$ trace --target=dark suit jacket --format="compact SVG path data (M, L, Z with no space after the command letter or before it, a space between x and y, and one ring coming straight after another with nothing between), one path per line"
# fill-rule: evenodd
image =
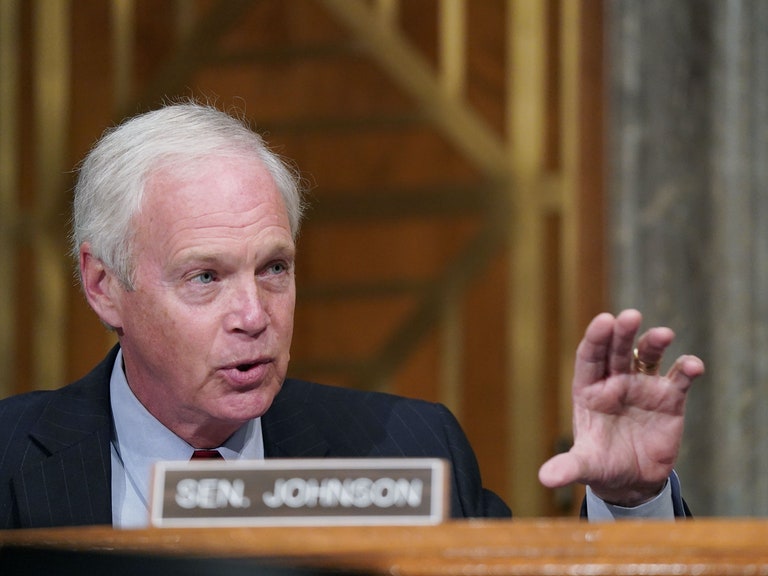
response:
M101 524L111 524L111 467L110 446L112 421L109 398L109 379L117 352L116 348L84 378L59 390L34 392L9 398L0 402L0 528L38 527ZM456 517L504 517L512 514L497 495L483 488L475 455L454 416L442 405L384 394L338 388L288 379L262 420L265 454L267 458L366 457L438 457L448 459L452 464L451 497L451 516Z

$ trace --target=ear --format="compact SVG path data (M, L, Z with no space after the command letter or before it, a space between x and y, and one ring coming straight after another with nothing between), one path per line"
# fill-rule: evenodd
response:
M84 293L89 304L103 322L116 330L122 326L121 301L121 295L125 292L125 288L111 270L107 269L101 260L94 256L88 242L84 242L81 246L79 252L79 265Z

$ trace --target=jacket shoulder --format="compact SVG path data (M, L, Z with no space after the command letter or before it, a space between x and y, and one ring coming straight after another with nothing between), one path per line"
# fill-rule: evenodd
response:
M508 517L511 512L498 496L482 487L482 481L475 455L459 423L453 414L442 404L380 392L335 387L297 380L287 380L273 407L281 415L292 414L285 421L297 426L311 421L315 433L324 437L331 448L331 457L434 457L447 460L451 465L451 516L456 517Z
M41 390L28 392L16 395L0 400L0 429L3 433L0 437L0 446L14 435L25 434L32 425L48 410L54 409L61 404L66 410L69 405L75 407L84 403L94 403L98 405L106 405L109 396L108 383L114 361L116 350L114 350L87 375L67 385L55 390Z
M103 479L108 477L109 440L111 423L109 400L109 378L116 350L84 377L57 390L28 392L0 401L0 528L31 526L66 525L86 522L75 520L79 503L85 501L77 497L82 491L90 497L95 494L108 502L109 488ZM88 522L108 521L110 510L107 504L105 514L87 517ZM49 508L49 503L63 500L70 504L71 509L66 506ZM67 469L75 469L78 475L68 475ZM50 517L52 509L62 517Z
M116 351L112 351L105 359L83 378L56 390L33 391L9 397L0 401L0 468L4 468L7 463L2 460L14 453L13 446L14 442L27 442L30 433L40 421L49 417L62 421L84 419L95 417L102 418L108 416L109 396L108 381Z
M286 381L272 408L277 415L293 414L305 421L309 421L336 446L346 445L356 455L383 456L447 456L457 438L459 443L465 442L464 435L458 422L447 408L441 404L382 392L339 387L292 379Z
M278 396L281 400L314 404L319 403L337 404L355 407L362 405L368 405L393 407L406 406L414 409L433 410L443 408L440 404L420 399L410 398L385 392L348 388L296 379L287 379L283 385L283 389Z

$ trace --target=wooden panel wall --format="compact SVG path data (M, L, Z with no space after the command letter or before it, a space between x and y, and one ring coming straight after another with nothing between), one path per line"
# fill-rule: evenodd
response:
M369 387L445 402L457 413L477 451L487 485L502 494L520 515L569 513L579 492L548 493L538 486L535 469L569 436L569 372L579 331L604 304L602 240L602 3L598 1L537 0L336 2L331 0L197 1L115 0L111 2L0 0L4 19L16 33L1 37L2 57L15 66L3 69L3 137L2 260L5 265L0 333L4 343L0 395L59 386L85 373L114 342L84 303L70 271L65 240L72 168L106 126L169 97L194 95L242 109L277 149L296 162L311 185L311 208L299 242L298 295L291 375L347 386Z

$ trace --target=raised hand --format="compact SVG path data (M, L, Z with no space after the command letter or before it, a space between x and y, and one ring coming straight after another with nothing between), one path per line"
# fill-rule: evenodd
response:
M597 496L610 503L625 506L636 506L657 495L671 472L679 451L683 431L685 400L692 381L704 372L704 364L699 358L689 355L680 356L663 377L658 372L664 352L674 339L674 333L669 328L659 327L648 329L634 342L643 318L637 310L625 310L615 317L607 313L601 314L593 319L577 349L572 393L574 444L570 451L553 457L542 466L538 477L545 486L554 488L577 482L588 484Z

